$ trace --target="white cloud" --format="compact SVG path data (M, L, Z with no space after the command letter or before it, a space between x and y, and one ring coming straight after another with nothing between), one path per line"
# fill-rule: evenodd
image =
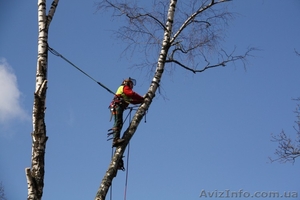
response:
M13 119L22 119L20 120L27 119L29 117L21 106L20 101L21 93L18 88L17 83L17 78L13 72L12 68L11 68L4 58L0 58L0 123L2 124Z

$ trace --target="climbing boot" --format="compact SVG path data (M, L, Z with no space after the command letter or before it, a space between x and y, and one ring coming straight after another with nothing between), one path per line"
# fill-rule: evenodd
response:
M120 145L124 142L124 139L116 138L114 138L113 141L113 145L111 146L116 147Z

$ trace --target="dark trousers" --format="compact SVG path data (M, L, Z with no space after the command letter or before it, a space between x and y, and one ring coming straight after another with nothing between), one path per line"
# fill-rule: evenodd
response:
M122 105L117 105L119 104L115 105L114 110L113 117L114 115L114 122L113 131L114 129L113 137L116 138L120 138L120 134L123 124L123 115L124 109Z

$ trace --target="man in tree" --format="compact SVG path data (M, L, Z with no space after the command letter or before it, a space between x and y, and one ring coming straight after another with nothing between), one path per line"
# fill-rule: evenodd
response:
M128 79L124 80L123 81L120 87L118 88L114 98L111 103L110 106L111 111L114 118L114 125L112 129L113 139L113 147L117 147L118 146L124 142L124 139L120 139L120 134L123 124L123 114L124 110L128 107L129 104L139 104L143 102L144 98L132 90L134 88L132 87L136 85L136 80L129 77Z

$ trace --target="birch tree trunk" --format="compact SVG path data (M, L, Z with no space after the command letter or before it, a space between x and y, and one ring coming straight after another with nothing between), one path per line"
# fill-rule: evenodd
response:
M178 0L169 0L167 15L163 12L156 10L151 13L142 8L137 7L134 3L132 7L128 2L124 4L118 1L108 0L102 0L98 5L99 10L104 10L111 7L117 13L116 16L124 16L129 19L128 26L123 26L119 31L121 39L129 41L130 45L144 44L146 40L149 44L160 45L160 50L155 72L151 83L145 97L145 100L138 109L123 136L124 141L121 146L117 147L107 170L103 178L96 194L95 200L104 200L112 183L113 179L117 174L119 162L122 158L126 148L130 140L134 134L140 122L149 108L159 86L165 69L165 64L173 64L193 73L200 73L212 68L220 67L224 67L229 63L240 61L245 65L246 59L255 48L251 48L246 51L244 55L234 55L234 50L228 53L221 48L218 52L214 64L210 62L204 54L211 54L211 48L217 46L220 32L218 24L226 23L227 17L230 17L230 13L212 9L215 5L231 1L229 0L201 0L181 1L185 3L191 3L191 11L185 11L186 9L179 9L176 13L176 23L174 23L176 9L181 6L176 4ZM164 10L165 0L160 0L160 4ZM161 39L161 32L157 35L157 30L163 30L163 38ZM198 69L198 64L195 63L201 63L202 67ZM193 62L185 62L190 59ZM187 58L189 59L182 59L182 57ZM142 48L145 49L145 44ZM193 61L197 59L197 62Z
M117 147L108 169L105 174L104 178L103 178L99 188L96 195L95 200L104 200L112 183L113 179L117 174L119 161L120 161L131 138L134 134L140 122L144 116L150 105L152 101L159 86L164 70L166 57L171 43L170 44L173 22L174 16L177 0L171 0L169 5L168 16L166 24L166 28L164 32L164 37L155 73L145 99L144 103L139 107L132 120L129 127L125 132L123 137L125 140L122 146Z
M32 141L32 145L31 168L26 168L25 171L27 179L28 189L28 200L40 200L43 194L44 180L44 165L46 142L48 138L46 134L45 116L46 102L47 79L48 47L48 30L58 4L59 0L54 0L49 11L48 15L46 15L46 0L38 0L38 47L37 67L36 76L36 85L34 94L33 113L33 124Z

